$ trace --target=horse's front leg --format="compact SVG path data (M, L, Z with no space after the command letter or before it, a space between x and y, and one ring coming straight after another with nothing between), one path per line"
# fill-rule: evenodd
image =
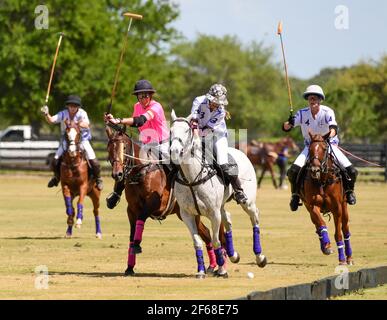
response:
M339 264L342 265L347 265L344 252L344 244L342 234L342 213L341 206L339 206L335 211L337 212L333 213L335 226L335 239L338 250L338 254Z
M218 269L216 273L216 275L220 277L227 278L228 276L226 268L224 250L222 246L219 238L219 234L221 219L222 219L220 210L216 211L215 211L208 216L211 222L211 225L213 237L213 242L216 259L219 268Z
M67 223L68 227L67 228L65 237L67 238L71 238L72 234L72 230L74 222L75 211L73 206L72 203L73 199L69 188L67 185L62 185L62 191L65 203L66 209L67 219Z
M216 258L212 242L212 239L210 231L203 223L200 218L200 216L195 216L196 225L200 236L204 241L206 245L207 252L209 259L209 266L206 271L206 273L208 273L213 274L215 270L217 264L216 263ZM182 219L179 212L177 217L179 217L181 221ZM223 232L223 226L221 226L220 234L221 233Z
M188 228L190 232L192 237L196 255L197 264L198 268L197 269L196 278L201 279L205 278L206 275L203 255L203 251L202 242L200 237L198 233L198 231L195 220L195 216L191 215L183 210L181 210L180 213L182 219Z
M271 175L272 181L275 189L278 189L277 183L275 177L274 166L273 162L268 162L267 167L268 165L268 169Z
M79 198L77 204L76 228L80 229L82 224L83 218L84 205L84 200L87 193L87 183L82 183L79 190Z
M232 225L231 216L229 212L225 210L224 206L222 206L221 209L221 215L222 221L225 227L226 231L225 233L226 249L227 256L229 257L231 262L236 263L240 262L240 256L238 252L234 250L232 231Z
M346 202L343 202L342 209L343 214L342 215L342 230L344 237L346 261L348 265L352 265L354 264L352 256L352 250L350 240L350 236L351 236L349 228L349 216L347 204Z
M320 212L320 207L316 205L305 202L305 204L310 214L311 219L314 224L316 228L316 232L319 237L321 250L325 255L329 255L333 253L333 249L332 251L327 227L324 220L322 218Z
M135 254L139 254L143 251L140 245L142 241L142 239L144 228L145 222L149 215L148 214L146 209L143 210L143 211L138 217L135 223L135 230L133 242L132 246Z
M100 220L99 215L100 197L101 191L95 186L94 185L90 194L90 198L91 198L93 205L93 212L95 220L96 236L96 238L101 239L102 239L102 234Z
M137 218L134 212L130 210L130 209L128 205L127 212L128 218L130 225L130 233L129 240L128 253L127 268L125 272L126 277L127 276L131 276L135 274L134 269L134 267L136 263L136 254L134 250L133 243L135 232L136 226L136 222Z

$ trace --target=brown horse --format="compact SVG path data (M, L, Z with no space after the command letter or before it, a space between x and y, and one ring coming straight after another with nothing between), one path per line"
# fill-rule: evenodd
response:
M291 137L287 136L275 143L261 142L257 142L253 141L245 147L243 151L244 151L251 162L255 167L261 167L262 171L257 183L259 189L266 171L270 172L273 184L276 189L284 186L284 181L286 177L286 169L288 153L289 151L293 152L300 151L297 145ZM280 170L279 186L277 183L275 178L274 165L277 164Z
M146 219L149 218L161 220L166 218L170 214L176 213L181 220L179 207L173 195L172 182L173 172L166 173L162 165L157 161L153 162L139 160L146 157L146 151L144 155L139 144L134 143L130 137L118 129L114 134L108 126L106 130L108 137L108 150L109 160L112 166L112 176L116 182L125 181L125 196L128 203L127 208L127 214L130 225L130 236L129 243L127 267L124 275L134 275L134 267L136 263L136 254L143 252L140 245L142 240L142 236ZM205 241L210 262L207 272L213 272L216 266L216 260L211 241L211 234L207 227L202 223L198 216L196 223L201 237ZM225 244L224 233L221 233L221 243Z
M337 165L333 156L329 151L330 150L328 136L314 135L310 133L311 143L309 147L309 157L306 165L303 170L305 173L305 177L301 185L301 198L310 215L312 221L315 225L320 241L321 250L323 254L328 255L332 253L327 227L320 213L326 213L330 212L333 214L335 226L335 238L338 249L339 264L352 264L352 251L350 243L349 217L341 173L339 166ZM344 253L344 242L345 244L345 256Z
M66 120L65 142L68 146L63 155L63 160L61 161L60 178L66 209L68 227L66 233L66 237L72 237L72 229L74 224L75 210L72 203L75 197L79 196L77 207L77 218L76 227L80 228L83 217L83 206L84 200L87 194L91 199L93 204L93 211L95 219L96 231L96 237L101 239L102 235L99 216L100 194L100 190L97 188L95 179L89 179L88 170L88 164L83 151L80 148L80 140L81 136L79 126L73 121Z

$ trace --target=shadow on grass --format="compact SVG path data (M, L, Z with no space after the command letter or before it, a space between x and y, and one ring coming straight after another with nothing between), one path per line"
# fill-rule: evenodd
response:
M155 273L135 273L134 275L130 276L125 276L124 272L61 272L51 271L50 270L49 275L73 275L78 276L95 277L99 278L110 277L125 277L129 278L133 277L144 278L150 277L148 278L195 278L195 276L193 273L192 275L180 273L180 274Z
M271 261L266 263L268 264L266 265L276 265L291 266L295 266L312 267L324 267L328 266L328 264L314 263L297 263L283 262L279 262ZM245 265L256 265L256 263L254 262L249 262L247 263L240 263L238 264Z

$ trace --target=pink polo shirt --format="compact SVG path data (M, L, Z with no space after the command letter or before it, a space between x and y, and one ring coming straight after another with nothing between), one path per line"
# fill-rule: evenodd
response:
M138 117L144 115L147 119L144 125L138 128L140 132L140 139L144 144L151 143L158 143L167 139L169 139L169 131L164 113L163 106L162 108L161 104L154 100L151 101L147 108L143 108L143 107L138 101L134 106L134 111L132 117Z

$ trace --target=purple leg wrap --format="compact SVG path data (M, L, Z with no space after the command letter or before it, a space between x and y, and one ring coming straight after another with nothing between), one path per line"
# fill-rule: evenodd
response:
M68 226L66 233L66 234L71 235L72 235L72 226Z
M319 235L319 237L321 248L321 249L324 253L327 244L331 243L330 242L328 233L327 228L326 226L322 226L317 229L319 230L315 232Z
M229 257L233 257L234 255L234 251L232 235L232 231L231 230L225 233L226 244L226 248L227 254Z
M102 233L101 230L100 224L100 220L99 216L97 216L95 217L96 233Z
M203 253L202 249L195 248L196 252L196 255L198 267L198 272L205 272L205 268L204 264Z
M352 251L350 241L350 235L351 235L349 232L348 234L344 234L345 251L345 253L347 257L351 257L352 255Z
M215 251L216 259L218 266L220 266L220 267L224 265L224 260L222 247L220 247L214 250Z
M83 205L79 203L77 205L77 219L79 219L83 220Z
M340 241L336 243L338 248L338 257L339 261L345 261L346 259L345 260L344 249L344 242L342 241Z
M260 230L258 226L254 226L256 227L253 227L253 250L255 254L261 254L262 250L260 242Z
M65 197L66 213L67 215L71 215L73 214L72 201L71 197Z

